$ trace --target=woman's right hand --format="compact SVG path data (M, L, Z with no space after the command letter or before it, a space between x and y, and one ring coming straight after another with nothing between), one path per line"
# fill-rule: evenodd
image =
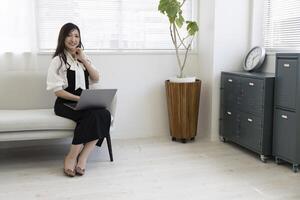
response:
M76 96L76 101L78 102L80 98L80 96Z
M79 101L80 97L80 96L75 95L64 90L58 90L60 91L56 91L55 94L56 96L67 100L75 101Z

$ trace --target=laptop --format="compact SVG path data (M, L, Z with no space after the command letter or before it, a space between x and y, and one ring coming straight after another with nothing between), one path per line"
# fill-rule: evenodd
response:
M88 90L83 90L80 96L80 98L78 102L74 103L65 103L63 104L74 110L82 110L94 108L106 108L110 106L115 95L117 91L117 89L86 89Z

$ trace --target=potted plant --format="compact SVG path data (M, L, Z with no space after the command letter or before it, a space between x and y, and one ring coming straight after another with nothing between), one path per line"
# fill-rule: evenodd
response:
M165 81L166 93L167 98L170 132L173 141L180 139L184 144L187 139L194 140L197 132L198 113L201 87L201 81L196 79L195 77L184 77L183 73L185 68L188 55L194 38L199 29L196 21L185 21L183 14L182 8L186 1L186 0L178 1L180 0L160 0L158 8L160 12L168 17L169 21L169 29L172 42L175 48L176 56L179 69L179 74L178 76ZM185 36L182 36L180 30L186 27ZM185 51L182 57L180 51Z

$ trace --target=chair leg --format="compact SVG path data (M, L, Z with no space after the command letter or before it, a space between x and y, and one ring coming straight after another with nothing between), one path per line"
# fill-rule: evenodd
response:
M112 161L113 163L113 157L112 148L110 134L108 134L108 136L106 138L108 149L111 163Z

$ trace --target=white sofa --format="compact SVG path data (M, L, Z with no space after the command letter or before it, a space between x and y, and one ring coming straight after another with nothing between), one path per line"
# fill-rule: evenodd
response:
M63 138L73 136L73 132L76 124L71 120L61 117L55 115L53 110L54 102L56 97L52 91L46 91L46 72L37 72L33 71L27 72L11 71L13 72L2 72L0 76L0 142L7 141L37 140L44 139L50 139ZM106 137L111 161L113 161L110 136ZM109 109L114 119L116 104L116 97ZM114 120L112 120L110 132L112 132L113 128Z

